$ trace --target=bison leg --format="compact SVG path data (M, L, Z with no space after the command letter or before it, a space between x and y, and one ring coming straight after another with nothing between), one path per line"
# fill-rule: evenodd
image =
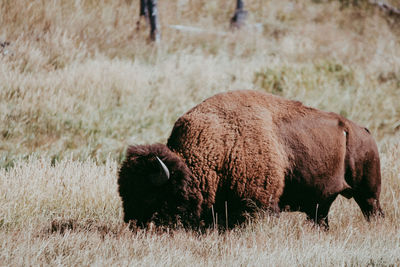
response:
M357 203L359 206L363 214L367 221L369 221L373 217L384 217L384 214L380 206L379 200L373 197L369 198L366 198L355 194L354 198Z
M315 203L315 205L312 205L309 209L305 211L307 215L307 220L311 221L322 228L326 230L329 230L329 226L328 217L329 210L333 202L336 198L337 194L333 196L320 203Z
M328 212L323 211L318 205L315 206L315 211L313 212L307 212L307 220L312 222L322 228L328 230L329 228L328 216Z

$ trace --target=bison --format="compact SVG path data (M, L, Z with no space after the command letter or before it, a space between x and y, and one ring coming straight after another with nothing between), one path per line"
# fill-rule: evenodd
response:
M122 200L125 222L136 222L136 225L143 226L152 221L157 225L168 225L180 223L188 227L210 226L216 220L231 228L258 210L266 210L276 214L282 210L304 212L309 219L322 226L328 227L328 213L331 205L338 195L354 198L367 220L376 215L383 215L379 200L381 185L380 160L376 143L367 129L337 114L322 111L305 106L301 103L258 91L242 90L218 94L203 101L178 119L166 144L140 145L130 146L127 150L126 158L119 170L119 193Z

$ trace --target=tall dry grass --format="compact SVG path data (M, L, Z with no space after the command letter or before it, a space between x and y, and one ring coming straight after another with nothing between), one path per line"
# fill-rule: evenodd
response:
M340 198L335 202L330 213L330 228L328 232L318 230L306 222L304 214L290 213L282 213L279 218L260 215L260 217L234 230L220 234L212 230L204 234L172 228L169 232L159 233L149 230L141 230L133 233L122 223L120 201L118 197L116 180L117 162L108 159L104 165L98 165L91 160L80 162L68 158L53 164L50 158L31 158L27 161L17 163L10 170L0 169L0 218L0 262L5 266L48 265L86 266L91 265L110 266L129 265L152 266L156 265L181 266L193 265L218 266L244 265L249 266L336 265L354 265L359 266L374 265L383 266L400 264L400 176L400 164L396 158L400 151L398 144L391 143L390 148L383 158L383 167L384 180L382 197L382 205L386 215L386 219L367 223L353 200Z
M367 5L342 7L338 1L301 1L247 0L246 7L249 11L248 28L240 32L229 33L229 20L234 8L234 1L196 1L182 0L160 1L162 40L160 46L147 43L148 31L143 27L136 32L138 8L136 1L49 0L45 1L2 0L0 6L0 42L9 41L10 45L0 50L0 177L0 265L201 265L400 265L399 201L400 79L400 42L398 21ZM261 217L233 231L222 234L211 231L205 235L172 228L169 233L155 233L151 231L129 232L121 222L121 209L116 187L117 167L128 144L165 142L175 120L184 112L205 98L216 93L235 89L257 89L299 100L308 105L339 113L368 127L376 138L381 152L383 179L382 205L386 213L385 220L367 224L353 200L337 199L330 213L332 229L328 232L318 231L306 223L303 215L283 213L280 218ZM203 33L180 32L167 26L177 24L203 28Z

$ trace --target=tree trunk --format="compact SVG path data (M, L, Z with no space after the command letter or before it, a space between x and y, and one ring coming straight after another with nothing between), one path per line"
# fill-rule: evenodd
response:
M237 0L236 10L235 11L234 15L231 19L231 28L234 29L238 29L241 27L245 24L245 20L247 16L247 11L244 10L244 5L243 0Z
M397 8L388 4L387 3L375 0L370 0L369 3L377 6L386 13L391 16L398 16L400 19L400 8Z
M140 9L139 18L136 24L136 30L139 30L140 28L141 21L143 18L145 22L148 22L149 17L148 17L147 0L140 0Z
M157 42L160 40L160 33L158 15L157 4L157 0L147 0L147 5L150 23L150 40Z
M140 0L140 17L147 17L147 0Z

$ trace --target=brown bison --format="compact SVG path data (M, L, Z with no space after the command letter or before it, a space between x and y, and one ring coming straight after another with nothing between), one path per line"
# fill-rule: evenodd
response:
M267 210L276 213L282 210L301 211L318 224L328 227L328 212L331 205L339 194L349 198L354 198L367 220L374 215L383 215L379 201L381 182L380 163L378 150L373 138L368 130L339 115L304 106L301 102L287 100L267 93L243 90L218 94L197 105L177 120L166 145L160 144L130 146L127 151L126 159L120 168L118 182L120 195L122 199L125 222L135 221L140 227L152 221L159 225L175 223L179 221L186 226L197 227L203 225L207 226L217 219L223 225L227 224L231 227L245 219L246 215L258 210Z

